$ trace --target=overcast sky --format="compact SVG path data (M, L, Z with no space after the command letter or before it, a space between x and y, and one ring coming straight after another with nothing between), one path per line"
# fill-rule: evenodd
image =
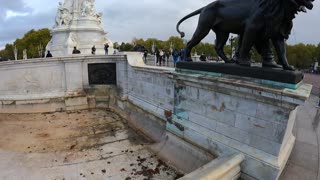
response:
M183 16L213 1L211 0L142 0L138 1L130 0L96 0L96 7L98 12L104 12L103 20L105 29L108 33L108 38L115 42L129 42L135 37L146 39L152 37L164 40L173 35L178 35L175 29L175 25ZM12 43L16 38L20 38L25 33L31 29L50 28L53 26L59 0L0 0L0 50L4 47L6 43ZM289 40L290 44L302 43L317 44L320 42L320 1L316 0L314 9L306 14L302 13L294 20L294 28L291 36ZM190 20L186 21L180 28L187 33L186 38L190 39L197 24L198 17L195 17ZM215 37L212 32L205 40L214 42Z

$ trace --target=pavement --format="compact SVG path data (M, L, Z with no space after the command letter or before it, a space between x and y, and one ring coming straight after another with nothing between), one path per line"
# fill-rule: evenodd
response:
M0 180L71 180L86 179L99 180L114 179L118 180L143 179L161 179L165 180L175 179L182 176L173 169L168 166L149 150L148 146L154 144L151 140L130 128L122 118L116 114L112 112L104 110L83 110L85 111L28 114L1 114L0 119Z
M293 151L285 168L279 180L320 180L319 172L320 168L319 164L320 162L320 146L319 148L320 140L320 129L319 125L320 119L320 108L316 107L319 100L319 97L312 95L308 101L306 102L304 106L299 107L296 122L294 128L293 133L296 138L296 143L294 147Z

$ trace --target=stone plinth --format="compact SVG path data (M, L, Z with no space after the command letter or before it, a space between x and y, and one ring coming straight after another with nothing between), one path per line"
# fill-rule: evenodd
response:
M231 153L243 153L246 157L242 165L242 172L245 179L251 178L262 179L276 179L281 173L290 155L295 142L295 138L292 133L293 126L296 118L297 106L302 105L309 96L311 91L312 86L305 84L301 84L296 90L273 88L255 83L254 81L232 78L223 78L199 74L173 73L174 89L174 108L171 116L167 115L167 130L214 153L221 155Z

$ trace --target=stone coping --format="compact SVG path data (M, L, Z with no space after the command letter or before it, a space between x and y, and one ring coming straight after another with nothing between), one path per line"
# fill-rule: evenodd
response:
M41 63L48 62L48 63L53 62L61 62L61 61L65 62L70 61L74 62L77 61L96 60L102 60L106 59L109 61L124 61L125 59L125 55L88 55L72 55L70 56L61 57L45 58L38 58L23 60L13 60L0 62L0 67L6 65L25 64L37 63Z
M280 97L287 97L287 99L282 98L278 100L283 100L294 103L303 103L309 98L312 89L312 85L307 84L303 83L295 90L284 88L275 88L259 84L241 79L232 78L224 77L217 77L209 76L198 74L188 74L184 73L174 72L175 73L170 73L178 79L184 80L184 81L193 83L194 84L205 84L208 86L217 87L221 87L230 88L235 90L256 95L278 99L280 95ZM233 85L233 88L229 87Z
M240 176L240 172L241 170L240 165L243 161L245 157L244 156L243 154L235 154L231 155L228 155L220 157L203 166L189 174L184 176L185 177L180 178L180 180L185 180L204 179L238 179Z

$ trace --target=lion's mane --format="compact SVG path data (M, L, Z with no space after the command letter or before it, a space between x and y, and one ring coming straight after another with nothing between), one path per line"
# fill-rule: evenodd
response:
M277 36L282 36L283 38L288 39L291 32L293 26L293 22L292 21L294 18L295 12L298 11L288 4L291 3L287 0L257 0L258 2L258 6L265 22L266 30L265 28L265 33L266 37L269 37L275 34L279 35Z

